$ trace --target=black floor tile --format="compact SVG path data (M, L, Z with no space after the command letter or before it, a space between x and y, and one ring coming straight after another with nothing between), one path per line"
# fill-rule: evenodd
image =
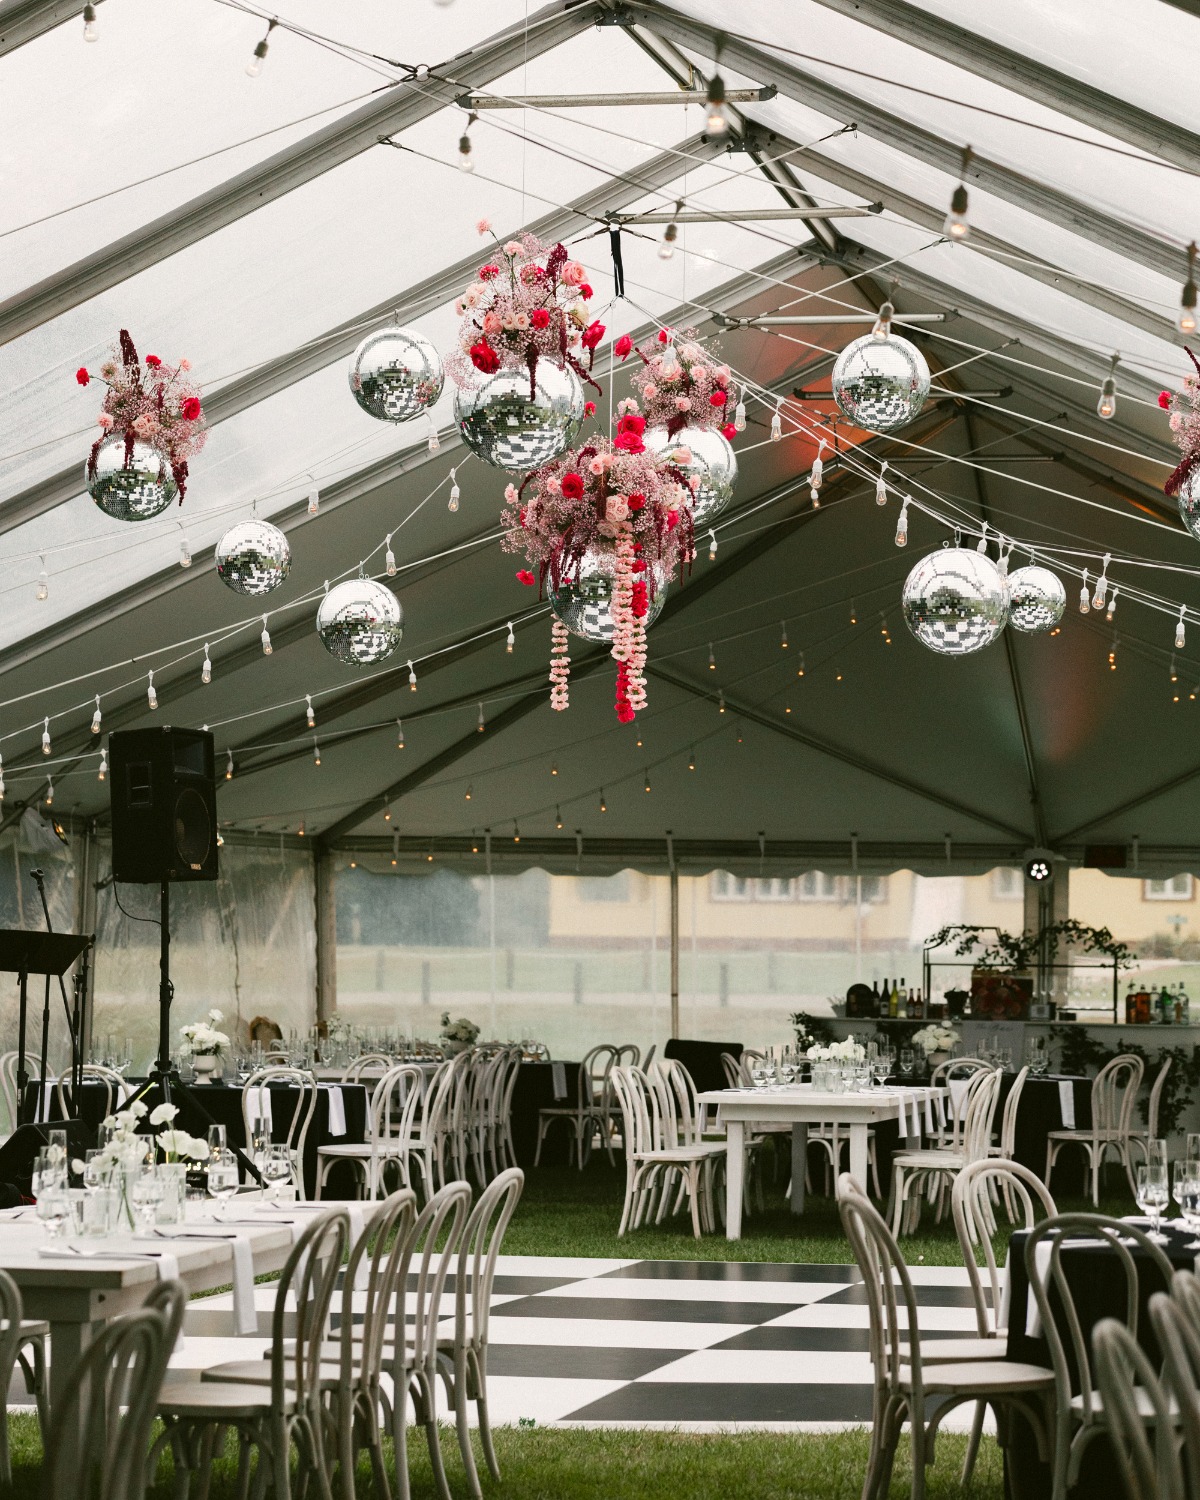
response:
M560 1379L634 1380L681 1358L690 1351L679 1351L635 1348L610 1348L507 1345L489 1345L488 1373L498 1376L523 1376Z
M917 1306L932 1307L975 1308L974 1297L969 1286L925 1285L914 1286ZM860 1282L821 1299L821 1306L840 1305L869 1305L870 1297L866 1285ZM961 1337L969 1331L965 1330L957 1335Z
M870 1385L804 1384L745 1384L734 1386L719 1384L641 1382L629 1385L567 1415L565 1421L652 1422L867 1422L871 1419L872 1391Z
M795 1327L767 1325L743 1331L711 1347L720 1350L765 1350L847 1352L869 1352L870 1335L868 1329L813 1327ZM948 1338L960 1338L973 1335L952 1331L921 1332L922 1344ZM902 1332L901 1340L906 1342L906 1335Z
M604 1279L718 1280L736 1282L822 1282L849 1284L862 1280L856 1267L848 1265L817 1264L654 1261L646 1260L604 1274Z
M770 1321L803 1304L767 1303L744 1301L716 1301L656 1300L648 1298L611 1299L607 1298L577 1298L547 1294L502 1304L494 1309L493 1317L533 1317L596 1321L628 1320L633 1321L755 1324Z

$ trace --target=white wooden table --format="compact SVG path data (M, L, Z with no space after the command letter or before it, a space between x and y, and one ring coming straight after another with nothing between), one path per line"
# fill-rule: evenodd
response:
M20 1288L26 1317L45 1320L50 1324L50 1399L52 1412L79 1360L110 1319L138 1308L159 1280L159 1262L153 1253L159 1244L177 1259L180 1279L192 1294L208 1291L233 1281L233 1251L229 1240L175 1237L158 1242L126 1235L76 1241L81 1247L101 1249L104 1258L81 1256L78 1261L39 1256L38 1247L47 1243L46 1232L31 1207L16 1217L0 1214L0 1266L12 1276ZM225 1225L190 1213L184 1229L197 1236L210 1228L215 1234L235 1232L251 1240L255 1276L281 1269L292 1247L292 1224ZM125 1251L129 1258L108 1258ZM240 1203L236 1215L246 1216Z
M699 1103L717 1108L718 1124L725 1126L727 1141L726 1182L726 1229L728 1240L741 1239L746 1130L757 1123L792 1125L792 1212L802 1214L809 1124L830 1123L845 1128L849 1137L851 1174L865 1187L867 1182L869 1126L880 1122L899 1119L902 1107L911 1122L915 1109L919 1124L927 1123L927 1106L948 1097L947 1089L922 1087L875 1087L868 1093L820 1093L807 1084L761 1089L732 1089L700 1093Z

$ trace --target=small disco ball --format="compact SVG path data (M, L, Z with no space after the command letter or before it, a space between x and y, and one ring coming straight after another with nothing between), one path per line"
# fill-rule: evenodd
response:
M1180 515L1185 525L1194 537L1200 540L1200 468L1194 467L1189 473L1176 495L1177 503Z
M270 592L282 584L290 572L291 557L290 546L284 533L274 525L256 518L233 525L217 544L215 558L218 575L230 589L247 596L260 596Z
M485 378L477 387L455 389L455 416L463 441L478 457L498 468L519 472L535 469L564 453L573 443L584 417L584 393L578 378L570 368L541 357L537 362L535 392L531 400L529 375L526 370L501 370Z
M156 448L139 441L134 441L128 465L125 460L125 440L123 435L111 433L101 442L97 455L95 474L89 477L85 466L85 486L99 509L117 519L134 522L149 519L161 513L177 499L178 491L168 462Z
M840 410L860 428L877 432L888 432L905 425L919 413L929 393L930 373L923 354L908 340L893 333L879 339L872 333L853 341L841 351L834 366L831 378L832 394Z
M593 642L611 643L615 634L611 613L613 583L611 558L588 553L581 560L576 578L564 580L560 587L549 591L549 602L552 610L572 634ZM655 588L644 621L647 628L658 618L665 602L667 584L661 574L656 574Z
M954 546L927 555L910 572L903 588L902 608L906 624L917 639L938 654L955 656L973 653L995 640L1007 622L1009 606L1008 582L995 563L983 553Z
M738 473L736 457L729 442L719 430L686 426L673 436L668 436L665 428L651 428L645 432L644 441L647 449L657 454L672 454L682 451L690 455L687 462L674 461L687 477L698 476L700 483L691 500L693 523L696 528L707 523L724 509L731 500Z
M350 388L359 407L378 420L398 423L407 421L432 407L440 396L444 381L444 373L440 357L432 342L413 330L391 326L369 334L356 349L349 371Z
M400 643L403 635L403 612L399 602L389 589L371 579L357 578L337 584L324 596L317 613L317 631L327 650L339 660L354 665L372 665L388 657Z
M1039 565L1029 565L1014 571L1008 578L1010 601L1009 622L1016 630L1027 633L1037 633L1052 629L1062 617L1066 603L1065 589L1060 579L1050 570Z

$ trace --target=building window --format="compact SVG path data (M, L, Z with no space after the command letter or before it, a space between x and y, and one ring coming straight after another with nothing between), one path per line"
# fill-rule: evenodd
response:
M718 902L747 901L751 900L750 882L747 878L733 876L730 872L717 870L711 876L710 892L712 900Z
M1143 899L1155 901L1189 902L1193 900L1194 890L1194 877L1190 874L1181 874L1165 879L1147 879L1143 881Z
M794 878L776 877L738 877L723 871L716 871L711 875L710 896L714 902L744 902L775 903L799 901L812 903L853 904L856 892L856 877L812 872ZM887 900L887 878L880 876L861 876L861 899L864 904L877 904Z
M576 877L579 899L584 902L628 902L630 898L630 872L623 871L609 877Z
M993 899L1008 901L1013 900L1024 900L1024 878L1022 869L1014 867L1000 867L991 871L991 892Z

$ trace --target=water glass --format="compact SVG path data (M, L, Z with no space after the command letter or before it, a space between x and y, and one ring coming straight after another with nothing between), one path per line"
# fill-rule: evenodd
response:
M131 1179L129 1194L137 1226L144 1235L153 1231L164 1194L164 1183L153 1167L148 1165Z
M902 1047L899 1053L899 1066L900 1072L903 1076L908 1077L912 1074L914 1063L914 1055L912 1049L908 1047Z
M1193 1235L1200 1235L1200 1159L1190 1159L1176 1162L1173 1169L1173 1196L1180 1210L1184 1222ZM1191 1251L1200 1250L1200 1237L1182 1247Z
M766 1071L761 1060L756 1060L751 1068L751 1076L753 1087L760 1089L766 1087Z
M222 1147L220 1151L211 1153L206 1175L207 1192L220 1204L217 1217L224 1217L226 1204L237 1193L239 1186L238 1164L234 1152Z
M1186 1139L1186 1148L1185 1159L1188 1161L1200 1161L1200 1133L1188 1133Z
M277 1199L279 1188L292 1177L292 1164L290 1151L286 1144L272 1144L268 1149L261 1168L268 1187L268 1195L272 1200Z
M45 1226L48 1239L56 1239L60 1237L64 1225L71 1215L71 1206L67 1191L64 1186L51 1186L37 1195L37 1216Z
M111 1232L116 1222L118 1207L118 1195L116 1189L105 1180L105 1184L85 1190L82 1202L82 1235L89 1237L102 1238Z
M111 1168L111 1164L105 1152L99 1149L90 1149L85 1152L83 1178L85 1189L99 1189L107 1182Z
M209 1124L207 1137L210 1160L214 1160L227 1149L226 1125L218 1123Z
M1143 1213L1150 1217L1152 1226L1149 1238L1159 1243L1166 1243L1166 1237L1161 1234L1159 1227L1162 1215L1169 1202L1166 1167L1161 1164L1140 1165L1137 1170L1137 1202Z

